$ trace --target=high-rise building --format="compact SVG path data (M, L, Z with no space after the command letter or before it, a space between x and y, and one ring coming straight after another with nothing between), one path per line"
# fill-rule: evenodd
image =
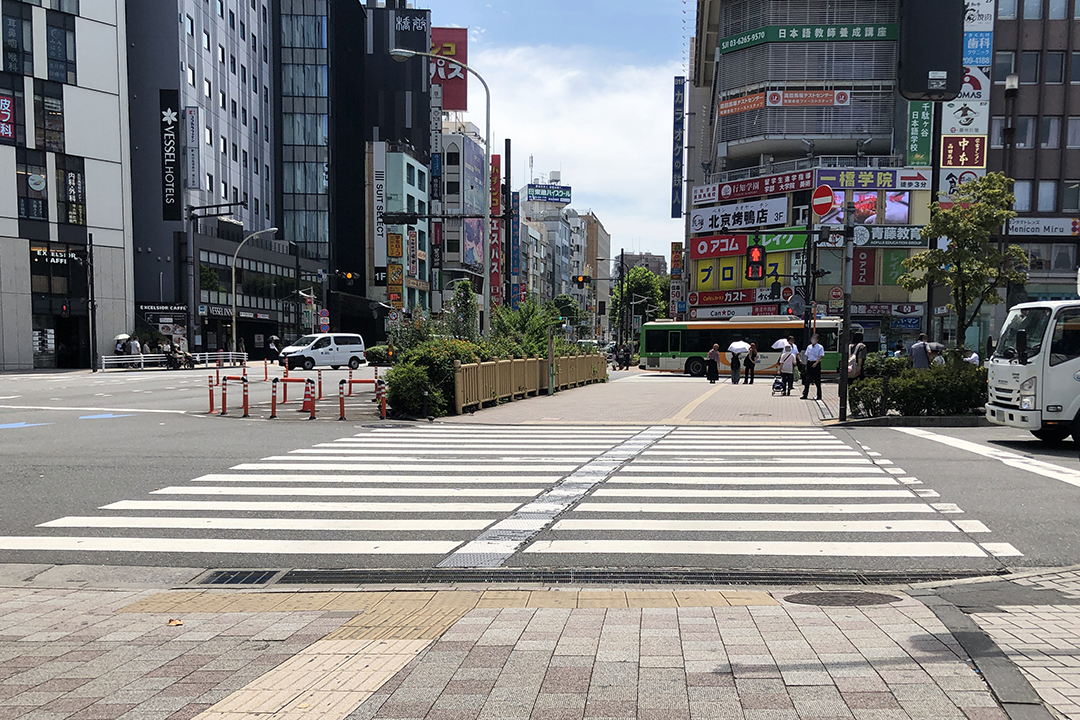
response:
M668 274L668 267L667 260L663 255L658 255L648 252L637 253L629 252L620 253L621 261L621 265L625 267L628 273L632 268L639 266L644 267L654 274L659 276ZM618 281L620 274L620 260L614 263L614 278Z
M476 125L464 122L445 122L441 140L442 152L443 212L450 216L443 224L443 254L441 268L436 270L435 289L437 297L434 303L435 309L441 309L442 301L449 298L456 283L464 279L472 283L474 291L482 293L485 264L483 220L479 218L453 219L454 215L482 215L486 199L484 187L484 139Z
M0 83L0 370L59 367L90 367L95 340L98 353L113 352L111 337L134 330L132 247L132 212L126 51L130 37L125 22L124 3L119 0L48 0L35 2L2 2L4 49ZM163 143L161 115L156 113L154 148L159 163L172 149ZM173 200L158 182L155 207Z
M596 333L601 337L606 338L608 334L608 319L607 308L610 304L611 274L611 237L598 217L592 211L580 215L585 227L585 263L593 278L591 305L597 321Z

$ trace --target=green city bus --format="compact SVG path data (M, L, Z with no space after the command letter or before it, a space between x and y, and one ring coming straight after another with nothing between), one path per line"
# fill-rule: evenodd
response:
M782 351L773 349L772 345L783 337L794 336L801 353L805 350L804 325L802 320L781 316L737 316L723 319L679 322L668 320L658 320L642 325L639 368L646 370L684 373L694 376L704 376L706 371L706 355L714 344L718 344L723 355L721 374L730 367L730 357L726 351L732 342L740 340L756 344L760 357L757 373L770 374L778 372L778 361ZM826 352L822 365L823 374L837 373L840 361L839 342L840 320L836 318L824 318L816 320L815 329Z

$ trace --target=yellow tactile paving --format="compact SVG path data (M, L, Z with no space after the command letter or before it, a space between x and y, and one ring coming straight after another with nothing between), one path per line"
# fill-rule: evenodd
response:
M583 590L578 593L578 608L623 608L628 607L627 602L626 593L622 591Z
M636 590L638 591L626 591L627 606L633 608L651 608L666 607L671 608L678 607L678 603L671 591Z
M277 612L300 611L317 611L325 609L328 604L338 598L343 593L333 592L307 592L303 593L290 593L288 598L274 609Z
M391 593L387 592L378 592L364 591L362 592L343 592L336 598L323 607L323 611L360 611L369 609L379 603Z
M529 594L527 607L534 608L577 608L578 592L574 591L537 591Z
M781 604L766 592L754 591L720 591L723 596L731 606L776 606Z
M680 607L727 607L730 603L720 591L714 591L674 590L673 595Z

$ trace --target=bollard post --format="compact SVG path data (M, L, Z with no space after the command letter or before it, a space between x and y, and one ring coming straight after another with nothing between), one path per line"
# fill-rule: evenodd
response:
M212 414L215 412L214 393L214 380L213 376L208 376L209 396L209 410L207 414Z
M228 378L226 377L223 381L221 387L221 408L220 415L224 417L227 413L227 386Z
M316 420L315 387L315 381L309 378L305 383L305 392L310 398L310 415L309 420Z
M317 400L323 400L322 387L322 371L321 369L317 371L318 383L318 391Z
M242 377L247 378L247 369L246 365L242 365Z
M268 370L268 360L264 359L264 382L265 382L269 381Z
M348 375L349 384L348 387L348 395L351 397L353 393L352 386L353 375L353 371L351 367L349 368Z
M219 367L215 369L215 381L216 385L220 385L221 384L220 373L220 365Z
M379 380L376 384L376 392L380 405L380 419L385 420L387 415L386 404L386 394L385 381Z
M286 382L283 387L282 404L287 404L288 387L288 383ZM287 360L286 363L283 376L284 380L288 380L289 376L289 368Z
M242 381L243 385L243 413L242 417L247 418L249 417L249 383L248 379L245 375Z
M277 419L276 409L277 411L277 393L279 382L279 378L274 378L272 382L272 389L271 412L269 419Z
M345 386L348 382L344 379L339 382L339 404L340 414L339 421L346 421L345 408Z

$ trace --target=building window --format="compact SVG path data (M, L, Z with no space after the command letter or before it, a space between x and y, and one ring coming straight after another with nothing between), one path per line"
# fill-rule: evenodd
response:
M259 122L258 117L253 115L252 117L253 125L253 130L257 137L259 130Z
M223 154L227 154L227 142L226 137L222 135L219 139L219 151Z
M220 108L224 110L227 109L227 99L225 91L219 91L219 102Z
M217 13L220 17L224 17L224 5L223 0L216 0L217 9Z
M1071 117L1068 120L1067 129L1066 148L1080 148L1080 118L1076 117Z
M1046 84L1060 84L1064 82L1064 63L1065 53L1061 52L1047 52L1046 57L1046 66L1044 75Z
M1070 67L1070 83L1080 83L1080 52L1075 52L1071 54Z
M417 187L422 190L426 190L426 180L427 176L423 170L418 168L417 171Z
M210 34L204 30L202 34L203 36L203 47L205 51L210 51L211 47L211 41Z
M406 168L406 180L407 184L411 186L415 186L415 167L407 163Z
M1035 134L1037 117L1033 116L1019 116L1017 121L1015 147L1021 149L1030 149L1035 147Z
M240 69L240 76L242 84L246 84L247 80L247 71L246 66L241 64Z
M1018 212L1030 212L1031 208L1032 182L1028 180L1015 180L1013 191L1015 198L1014 209Z
M261 17L264 24L268 22L268 15L266 6L264 5L261 9Z
M210 79L204 79L204 94L206 98L210 98L212 95L212 85Z
M204 136L206 144L212 146L213 142L212 141L212 131L211 127L207 126L204 129Z
M455 196L460 194L460 181L446 181L446 194Z
M238 189L235 185L232 188L232 202L236 203L239 202L239 196Z
M416 212L416 201L415 197L411 195L407 195L407 199L406 208L408 212Z
M268 50L266 45L264 44L262 48L262 59L264 63L268 63Z
M258 176L260 172L259 168L260 164L257 160L253 165L255 175Z
M195 70L193 66L188 65L186 68L187 80L189 85L193 87L195 86Z
M1023 17L1030 20L1042 18L1042 0L1023 0Z
M1068 0L1049 0L1048 19L1054 20L1059 19L1065 19L1067 15L1067 10Z
M1038 187L1037 210L1040 212L1053 212L1056 210L1057 190L1057 182L1053 180L1039 180Z
M320 65L282 64L282 94L295 97L326 97L328 84L327 75L327 66ZM264 99L268 99L268 93L264 93Z
M1063 186L1063 211L1070 212L1080 211L1080 180L1066 180Z
M218 58L220 63L224 65L226 55L224 47L222 45L218 45Z
M232 159L234 162L238 161L238 147L236 143L233 143L231 147L232 149Z
M244 126L247 126L248 122L248 116L246 108L241 108L241 121Z
M73 15L48 10L46 18L46 34L48 73L48 79L55 82L71 84L76 84L75 18Z
M241 40L246 40L246 28L245 24L242 20L240 23L240 36Z
M456 166L460 165L460 153L457 151L450 151L446 153L446 164L449 166Z
M1015 19L1017 12L1017 0L999 0L998 5L997 14L999 19Z
M63 89L61 85L35 79L35 94L34 99L36 148L40 150L46 150L54 152L64 152L65 139L64 134L63 99Z
M254 198L254 212L257 216L258 215L260 211L260 201L258 197Z
M1004 84L1007 76L1013 73L1015 66L1015 53L1011 51L1001 51L994 54L993 81L998 84Z
M1037 84L1039 81L1039 67L1040 51L1026 51L1020 53L1019 72L1019 82L1025 84Z
M18 208L19 217L23 219L38 220L48 220L48 198L45 153L24 148L16 148Z
M295 114L287 113L282 116L282 127L283 145L303 145L324 146L328 145L328 116L313 114Z
M237 107L237 103L234 99L231 103L231 115L235 120L237 117L238 112Z
M2 6L4 60L3 67L4 71L17 74L33 75L33 44L32 11L31 6L12 0L4 0Z
M230 29L235 29L235 14L233 11L229 11L229 25Z
M1004 120L1004 116L996 116L991 118L990 135L990 146L993 148L999 148L1003 147L1003 140Z
M1041 147L1044 149L1057 149L1060 145L1060 134L1061 128L1060 123L1061 119L1057 116L1043 116L1040 138Z
M228 187L226 183L222 180L219 184L220 188L220 195L222 199L227 200L228 198Z
M245 149L241 154L242 158L242 167L247 170L248 166L248 153Z
M0 144L17 145L25 145L26 141L23 84L22 77L6 76L0 76Z
M86 225L86 201L84 163L82 158L64 155L56 155L56 165L58 200L58 221L65 224L80 225Z
M185 25L186 31L189 36L194 36L194 23L193 18L188 14L185 18Z
M251 39L251 47L253 52L258 53L258 47L257 36L252 32Z
M206 189L209 192L213 192L214 188L214 176L208 172L206 175L206 180L207 184Z
M257 94L258 90L258 77L256 73L252 71L251 79L252 77L252 83L251 83L253 91Z
M234 55L230 55L229 58L230 72L235 75L236 73L236 59Z

